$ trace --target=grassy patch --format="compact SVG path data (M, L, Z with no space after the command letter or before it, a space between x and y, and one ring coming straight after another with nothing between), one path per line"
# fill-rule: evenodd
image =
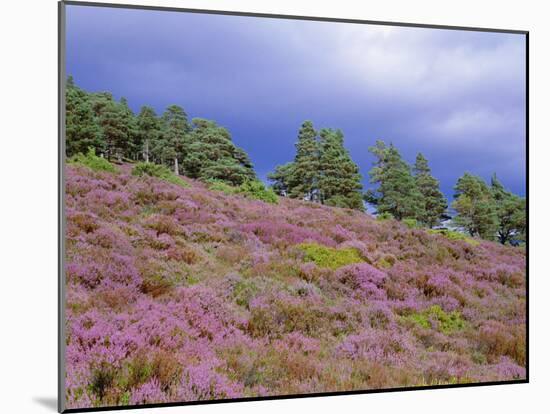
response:
M278 203L278 198L273 189L265 186L261 181L255 180L245 182L238 187L238 193L246 196L250 198L259 200L267 203L276 204Z
M412 322L424 328L428 329L432 327L432 321L437 322L437 329L444 334L448 334L465 328L466 324L459 311L454 311L450 313L445 312L439 305L434 305L418 313L414 313L408 316L404 317L404 319Z
M479 246L480 242L462 233L445 229L429 229L427 233L434 234L438 234L443 236L451 240L461 240L473 246Z
M140 177L146 175L153 177L159 178L172 184L174 184L185 188L189 186L182 178L172 173L170 169L164 165L160 165L152 163L141 162L136 164L132 170L132 175Z
M387 212L382 212L384 213L377 214L376 219L378 221L385 221L394 219L393 215L392 214Z
M107 160L103 158L96 155L94 149L90 148L86 154L79 153L69 158L68 163L75 165L84 166L91 169L95 171L102 171L114 173L117 172L116 167Z
M254 199L273 204L278 204L278 198L273 189L265 186L261 181L255 180L251 180L244 183L237 187L232 186L220 180L208 180L207 182L209 190L219 191L230 195L239 194L251 199Z
M420 226L416 219L412 219L408 218L409 219L403 219L402 222L403 223L410 229L419 228Z
M308 261L313 262L320 267L335 269L350 264L364 262L364 260L355 248L349 248L337 249L328 247L314 243L303 243L296 246L305 253L305 260Z
M209 189L215 191L220 191L226 194L233 195L231 194L236 194L237 190L237 188L226 183L220 180L208 180L207 183Z
M233 295L237 304L244 307L248 309L250 300L257 294L259 290L253 280L246 279L238 282L235 286L233 290Z

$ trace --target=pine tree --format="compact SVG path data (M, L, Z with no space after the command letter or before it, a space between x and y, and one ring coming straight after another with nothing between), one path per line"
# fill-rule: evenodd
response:
M352 160L348 152L344 146L344 138L341 130L323 129L320 132L320 149L319 168L318 191L321 202L328 205L350 208L360 210L364 209L361 195L362 185L358 166Z
M373 166L369 172L370 179L370 183L375 184L380 184L382 181L382 176L384 169L387 157L388 152L388 148L384 142L378 139L373 147L369 147L369 151L375 156L376 160L373 162ZM378 191L373 189L370 189L365 192L363 196L366 202L375 206L377 206L380 200L381 195Z
M103 139L105 143L105 154L109 160L116 156L119 160L129 147L128 140L128 125L126 121L126 117L121 106L113 100L110 95L100 94L95 101L94 109L98 114L98 122L101 129Z
M151 147L157 140L160 134L160 122L153 108L143 105L137 118L137 124L140 138L138 144L141 144L142 158L145 162L150 162Z
M377 157L375 165L369 173L371 177L371 182L380 185L376 191L368 191L364 198L369 202L376 205L378 214L388 213L399 220L410 218L415 218L423 214L422 196L416 185L415 179L412 175L410 166L402 159L400 154L397 149L392 144L388 147L381 141L377 141L376 145L368 150Z
M430 228L440 224L442 218L446 217L445 212L447 208L447 201L440 189L438 180L433 177L426 158L420 153L418 153L413 169L416 185L422 197L422 206L416 218L419 222Z
M494 173L491 179L491 192L495 201L498 220L498 225L497 234L498 240L502 245L510 241L513 237L524 238L524 234L526 229L526 204L525 199L518 196L506 190Z
M482 179L469 173L465 173L462 177L459 178L455 186L455 192L452 207L456 210L457 214L454 220L456 225L463 228L472 236L478 236L489 240L493 240L498 228L498 219L496 202L489 188Z
M127 133L126 145L125 146L123 156L136 161L139 157L139 150L141 146L140 141L140 135L137 123L137 120L135 115L129 106L126 98L122 97L120 103L121 112Z
M164 161L171 162L174 169L174 174L179 175L179 164L181 159L185 156L186 148L186 136L190 129L185 111L180 107L176 105L170 105L166 110L162 116L163 126L161 149L161 156Z
M290 182L289 196L293 198L304 198L311 201L320 201L318 192L319 170L319 156L320 158L319 144L316 137L317 134L311 121L305 121L300 128L297 141L295 145L296 149L293 172Z
M186 175L192 178L207 180L213 179L221 180L233 185L239 185L245 182L256 178L251 161L246 153L232 142L231 135L226 129L219 126L213 121L196 118L192 122L194 127L188 138L186 146L186 152L182 160L182 165Z
M268 179L273 182L272 187L276 194L282 196L288 196L290 189L290 184L292 177L294 174L293 170L294 166L294 162L290 162L285 164L276 166L275 171L269 174L268 175Z
M66 102L66 121L65 125L66 139L66 155L69 157L79 153L84 154L88 152L89 148L93 148L98 153L102 153L105 148L102 140L101 131L96 121L94 113L87 93L75 85L72 76L67 79Z

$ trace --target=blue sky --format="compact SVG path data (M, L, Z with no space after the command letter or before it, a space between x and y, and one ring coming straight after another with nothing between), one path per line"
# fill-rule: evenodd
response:
M368 188L368 173L374 159L367 150L378 138L396 145L406 160L412 163L418 151L425 155L445 194L451 198L456 179L467 171L488 179L494 171L508 189L525 195L525 35L290 20L77 6L67 6L67 73L73 76L77 84L88 91L111 91L116 98L126 97L135 113L143 105L151 105L159 114L170 104L182 105L190 117L212 118L230 131L235 142L249 153L262 180L277 165L292 160L298 128L305 119L312 120L316 128L328 127L339 128L344 132L346 146L362 172L364 185Z

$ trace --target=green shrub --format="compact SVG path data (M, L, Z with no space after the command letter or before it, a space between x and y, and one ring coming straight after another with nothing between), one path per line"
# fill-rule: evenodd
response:
M395 256L390 254L387 254L383 256L377 261L377 267L386 269L390 268L395 264L397 260Z
M412 229L420 227L419 224L416 219L409 218L407 219L403 219L402 221L408 228Z
M112 385L115 378L115 370L113 366L107 362L103 362L97 366L92 370L89 386L90 391L97 396L100 401L103 399L108 390Z
M205 182L207 183L209 189L212 190L216 191L220 191L226 194L233 194L237 193L237 188L230 185L220 180L211 179Z
M230 195L235 194L239 194L249 198L263 201L268 203L277 204L278 202L278 198L272 188L266 187L260 180L249 180L237 187L232 186L221 180L211 179L206 181L207 185L210 190L219 191Z
M452 231L447 229L429 229L427 233L434 234L438 234L443 236L451 240L461 240L473 246L479 246L480 242L462 233L456 231Z
M384 221L394 219L393 215L391 213L387 212L384 212L377 215L376 218L379 221Z
M248 309L250 300L258 293L259 289L256 285L253 280L245 279L238 282L234 287L233 291L233 295L237 304L244 307Z
M454 311L450 313L445 312L439 305L434 305L418 313L414 313L404 318L426 329L431 328L431 321L436 321L438 324L438 330L444 334L448 334L465 328L466 324L459 311Z
M277 204L278 202L278 198L273 189L264 185L261 181L257 180L251 180L245 182L239 186L237 192L246 196L250 198L260 200L268 203Z
M141 162L136 164L132 170L132 175L140 177L146 175L153 177L159 178L170 183L184 187L188 187L188 184L181 178L172 173L170 169L166 166L152 163L145 162Z
M305 260L308 261L314 262L317 266L326 268L335 269L350 264L363 262L364 260L355 248L349 248L337 249L328 247L314 243L303 243L296 246L305 253Z
M102 171L109 172L113 173L117 171L116 167L107 160L101 157L96 156L94 148L90 148L86 154L79 153L71 157L68 161L71 164L84 166L89 168L95 171Z

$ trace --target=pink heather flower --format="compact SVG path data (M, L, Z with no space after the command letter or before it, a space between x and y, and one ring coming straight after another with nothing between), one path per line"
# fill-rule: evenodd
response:
M154 378L149 381L135 389L131 390L130 397L130 401L129 401L131 405L146 404L158 403L167 402L167 396L162 392L158 379Z
M339 281L352 289L361 291L365 297L373 299L385 299L386 295L384 290L382 288L387 275L380 270L367 263L359 263L345 266L337 270L336 276Z

